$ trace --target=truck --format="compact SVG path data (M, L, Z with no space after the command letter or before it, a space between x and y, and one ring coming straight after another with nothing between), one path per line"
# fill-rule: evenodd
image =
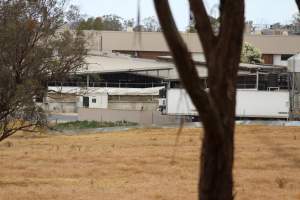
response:
M252 89L238 89L236 97L237 102L236 107L236 118L252 118L275 119L289 119L290 103L290 96L289 91L285 90L273 90L263 91ZM185 116L198 116L198 113L189 96L185 90L181 88L165 88L160 90L159 97L159 108L162 114L170 115Z

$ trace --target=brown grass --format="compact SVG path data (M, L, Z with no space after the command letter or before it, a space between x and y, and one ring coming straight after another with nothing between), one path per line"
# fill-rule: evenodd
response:
M197 192L197 185L199 149L201 134L201 129L184 129L176 149L174 145L176 136L176 129L144 129L125 132L106 133L74 136L52 136L46 135L28 136L20 135L0 143L0 200L45 200L50 199L73 200L87 200L91 199L112 200L120 199L125 200L179 200L183 199L196 200ZM237 128L236 141L235 186L236 199L300 200L300 128L289 127L241 126Z

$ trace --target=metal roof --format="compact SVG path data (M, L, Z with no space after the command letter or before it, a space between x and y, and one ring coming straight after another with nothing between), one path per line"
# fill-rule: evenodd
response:
M150 71L152 70L169 69L173 69L174 67L175 66L171 63L161 62L155 60L135 58L132 58L128 56L112 54L104 54L100 55L88 55L86 59L86 64L84 68L79 70L78 73L86 74L99 73L125 72Z
M147 96L152 95L159 95L159 90L163 89L164 87L141 88L121 88L101 87L87 87L89 88L83 87L48 87L49 92L69 94L79 95L94 94L99 94L118 95L143 95Z
M240 70L246 70L246 71L254 69L267 69L265 70L278 69L282 70L286 69L286 66L275 66L271 65L257 64L241 63L239 64ZM192 57L195 63L199 66L206 66L206 61L204 55L201 53L192 54ZM158 59L164 61L172 62L173 60L172 56L159 56Z
M79 74L92 74L97 73L101 74L106 73L116 73L127 72L134 73L147 76L161 78L167 80L179 80L179 75L175 66L173 63L173 58L170 56L162 56L158 58L158 60L149 59L133 58L129 56L121 54L109 53L101 53L93 52L93 54L87 56L86 61L86 66L82 69L77 72ZM279 66L275 66L251 64L241 63L240 66L239 75L245 75L251 72L259 70L259 71L264 70L268 71L272 70L276 70L285 71L287 67ZM208 77L208 71L206 67L206 63L203 54L193 54L193 58L197 66L197 70L199 77Z

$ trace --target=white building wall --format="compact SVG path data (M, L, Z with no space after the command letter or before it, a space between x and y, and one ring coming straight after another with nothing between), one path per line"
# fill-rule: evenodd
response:
M286 60L281 60L281 55L273 55L273 64L275 65L284 66L288 66L288 61Z
M84 96L89 97L89 108L108 108L108 94L104 93L100 93L98 94L92 94L86 95ZM77 102L77 106L79 107L83 107L83 96L80 96Z
M108 95L106 94L95 94L90 96L89 97L89 108L107 108L108 106Z

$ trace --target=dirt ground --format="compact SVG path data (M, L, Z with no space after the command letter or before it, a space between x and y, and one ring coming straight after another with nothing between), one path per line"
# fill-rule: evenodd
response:
M201 129L184 129L181 136L177 147L174 146L176 135L176 129L145 129L141 130L137 129L125 132L104 133L74 136L26 135L18 135L0 143L0 200L45 200L49 199L70 200L89 200L93 199L110 200L120 199L125 200L197 200L197 185L199 149L201 134ZM251 200L255 199L278 200L300 200L300 127L275 127L253 126L238 126L236 137L235 188L236 199Z

